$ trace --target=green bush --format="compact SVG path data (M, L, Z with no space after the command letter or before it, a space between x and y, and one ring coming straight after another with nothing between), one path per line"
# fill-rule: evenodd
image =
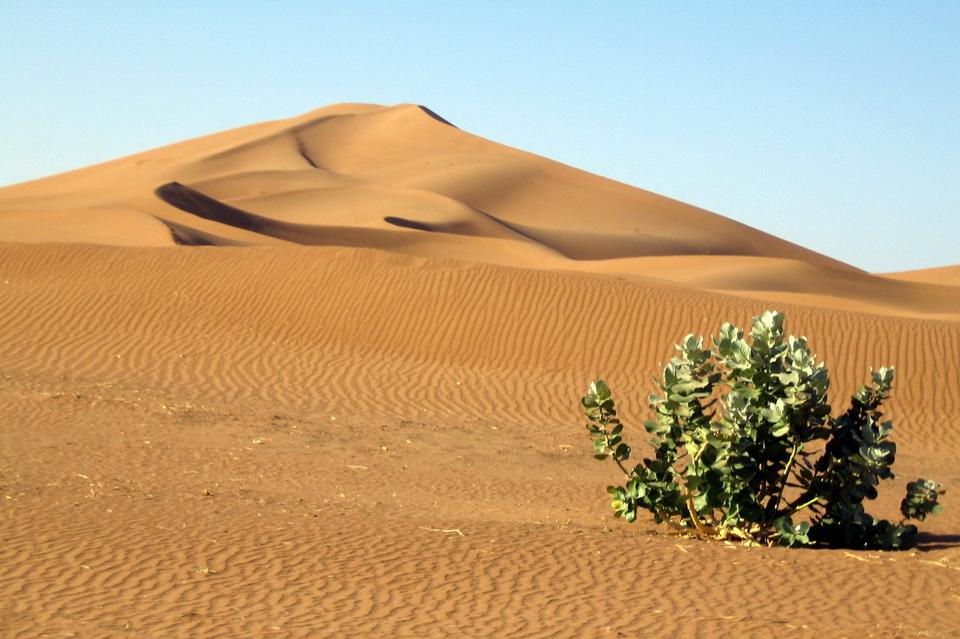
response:
M649 402L656 418L643 424L652 438L653 456L630 468L631 449L622 439L622 429L608 385L601 380L595 381L581 400L598 460L613 459L626 477L625 484L607 487L615 516L634 522L640 508L651 512L655 521L701 537L793 546L819 543L854 548L895 549L914 546L917 530L907 519L921 520L941 509L936 499L944 490L934 482L922 479L908 484L899 524L876 519L864 510L864 500L876 498L879 481L892 478L896 447L889 439L893 423L882 420L881 404L889 395L895 373L891 367L871 372L872 382L854 393L849 409L837 417L830 416L828 370L808 348L806 338L784 337L782 313L768 311L754 319L748 340L743 330L726 323L705 350L702 337L687 335L677 347L679 354L666 365Z

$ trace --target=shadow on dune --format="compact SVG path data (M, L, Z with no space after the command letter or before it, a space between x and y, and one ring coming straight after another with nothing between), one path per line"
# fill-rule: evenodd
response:
M515 225L506 222L480 209L469 207L476 219L464 221L429 223L395 216L387 216L383 218L384 222L398 227L434 233L479 237L506 239L538 245L564 257L571 258L569 254L548 243L542 242L539 238Z
M417 106L425 113L432 118L442 123L452 127L458 130L458 127L435 112L427 107L422 105Z
M329 245L379 248L389 250L408 242L417 236L399 230L404 229L429 233L507 239L539 244L558 253L566 255L523 230L518 229L482 211L473 209L476 218L459 221L429 223L390 215L382 217L383 221L399 229L369 228L350 226L299 224L278 220L247 211L227 204L178 182L169 182L155 189L156 196L166 203L188 214L210 221L288 242L306 245ZM212 245L222 246L244 244L211 232L163 219L178 243L191 246Z
M431 226L425 223L400 217L391 216L387 216L382 219L389 224L403 228L431 232L434 230Z
M179 182L169 182L157 188L154 194L168 204L197 217L272 238L303 245L331 245L379 248L389 250L414 239L399 229L430 233L510 240L534 245L571 260L589 261L648 256L673 255L680 254L693 255L705 253L703 247L682 244L677 240L665 241L662 237L649 233L622 234L528 226L505 220L469 205L472 215L461 219L425 221L390 215L383 216L382 220L397 229L333 225L292 223L264 216L229 205ZM187 245L235 245L242 242L232 241L213 233L164 220L179 243ZM302 148L300 153L315 167ZM415 241L426 241L424 237Z
M385 229L368 229L352 227L297 224L269 218L231 206L177 182L170 182L157 188L154 193L166 203L182 211L203 219L269 237L302 245L326 245L388 248L396 244L396 233ZM222 246L244 244L203 230L164 220L179 243L195 246L204 245Z

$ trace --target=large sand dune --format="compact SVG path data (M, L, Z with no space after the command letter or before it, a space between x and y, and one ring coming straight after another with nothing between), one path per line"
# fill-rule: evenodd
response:
M189 141L74 172L0 189L0 483L0 636L533 636L537 637L954 636L960 624L960 510L951 499L960 486L960 267L875 276L715 214L470 135L420 106L343 105ZM895 364L899 374L891 409L899 448L897 474L873 510L892 518L905 482L923 474L947 484L946 513L926 522L920 552L900 554L751 548L689 541L611 520L603 489L617 475L592 459L576 400L588 381L602 373L618 393L629 429L639 430L650 377L684 332L713 332L725 319L742 323L769 306L786 311L790 331L806 335L831 368L837 407L874 366ZM615 562L601 552L610 543L624 552Z

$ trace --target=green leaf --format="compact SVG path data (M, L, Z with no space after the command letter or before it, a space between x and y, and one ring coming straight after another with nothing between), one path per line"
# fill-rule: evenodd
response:
M611 392L606 382L601 379L593 382L588 389L588 396L598 404L608 400L611 398Z
M773 436L778 438L783 437L789 433L790 429L790 423L780 423L771 427L770 431Z
M906 495L901 504L901 512L906 519L924 520L928 515L938 514L942 511L942 507L938 502L939 495L945 492L942 487L935 482L923 478L907 484Z

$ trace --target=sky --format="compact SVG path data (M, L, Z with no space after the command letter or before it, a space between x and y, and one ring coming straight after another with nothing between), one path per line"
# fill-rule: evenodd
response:
M291 116L335 102L419 103L475 134L702 207L873 272L886 272L960 263L960 2L720 2L572 2L554 1L400 2L213 2L31 2L0 0L0 186L28 180L237 126Z

